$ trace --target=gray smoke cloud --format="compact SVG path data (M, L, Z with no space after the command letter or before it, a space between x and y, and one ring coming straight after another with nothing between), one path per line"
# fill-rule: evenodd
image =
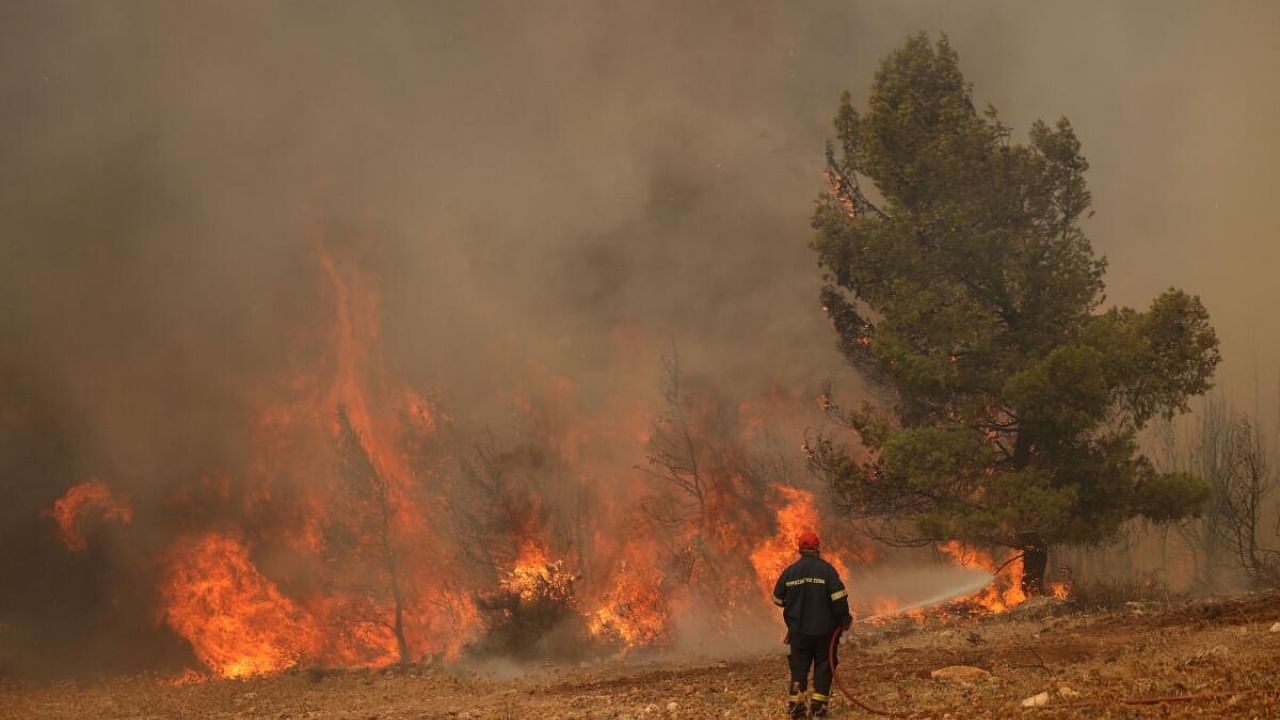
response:
M85 636L106 647L148 623L117 608L141 597L103 579L108 572L146 576L142 566L67 573L40 512L73 483L101 474L136 490L178 486L244 453L244 388L287 367L291 334L316 318L314 253L321 242L353 242L381 281L383 333L389 361L417 387L441 388L480 422L497 406L490 379L536 361L603 394L620 356L610 334L623 331L679 347L686 369L743 392L815 385L830 376L851 385L815 299L819 280L806 228L837 98L844 88L864 97L878 59L917 30L948 32L980 102L992 102L1020 133L1037 117L1069 116L1085 146L1097 215L1087 224L1096 248L1111 259L1108 283L1112 301L1140 305L1169 284L1202 295L1224 342L1223 386L1242 393L1280 368L1280 334L1269 316L1280 251L1280 217L1269 208L1280 171L1280 93L1267 76L1277 64L1280 9L1271 3L808 2L804 3L440 2L189 4L138 2L8 2L0 10L0 529L6 592L0 615L10 634L68 626L52 646L83 648Z

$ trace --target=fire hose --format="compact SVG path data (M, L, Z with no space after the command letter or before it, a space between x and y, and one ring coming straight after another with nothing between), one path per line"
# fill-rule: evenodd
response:
M837 626L832 633L829 641L828 656L832 670L833 682L845 697L856 706L869 713L884 717L903 718L922 717L919 715L893 712L868 705L851 693L841 680L835 662L836 648L842 635L845 631L845 627ZM958 595L979 588L976 586L972 588L965 588L959 592L953 589L944 594L927 599L907 606L887 615L895 614L920 607L929 607L946 601ZM999 574L1008 564L1021 557L1020 553L1007 561L992 573L993 577ZM864 622L885 616L874 616L860 621ZM990 581L984 578L980 585L985 585Z
M849 701L866 712L885 717L906 718L911 717L903 713L897 713L870 706L859 699L849 691L840 678L835 660L836 656L835 650L843 633L845 628L838 626L832 633L829 643L828 656L831 666L833 682Z

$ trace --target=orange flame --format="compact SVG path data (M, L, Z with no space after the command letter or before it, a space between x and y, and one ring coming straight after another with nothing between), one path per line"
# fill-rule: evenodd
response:
M221 677L236 678L280 671L296 665L319 640L311 618L256 570L245 545L230 535L209 534L202 537L184 539L174 548L173 559L162 592L167 602L164 620L171 628L190 641L198 659Z
M1022 587L1023 562L1020 556L1001 567L987 553L957 541L949 541L938 548L961 567L983 570L998 574L991 584L981 591L965 600L994 613L1003 613L1026 601L1027 597Z
M671 604L662 589L663 574L654 566L652 556L641 545L629 544L625 552L625 557L611 577L611 584L604 594L602 601L587 617L588 630L595 637L607 640L617 640L627 647L651 646L659 644L665 640L669 631Z
M744 449L785 422L800 428L805 398L777 390L734 406L714 391L694 389L686 399L678 430L659 408L652 377L629 335L618 337L620 365L607 393L540 368L518 388L506 388L525 417L515 452L487 455L473 477L447 440L460 434L432 396L418 393L397 378L382 357L377 279L328 251L317 256L329 321L301 333L298 356L310 358L251 392L254 413L248 467L243 477L221 473L204 489L188 485L175 504L216 503L218 526L197 529L173 544L162 566L162 621L190 643L195 657L217 677L249 677L304 665L375 666L428 656L456 657L466 645L517 616L521 605L550 604L604 646L627 649L669 644L691 597L716 606L722 627L773 609L768 599L780 570L796 559L796 537L805 530L822 530L816 496L808 490L762 483ZM649 451L655 427L678 433L688 459L651 478L629 470ZM839 541L838 532L826 534L826 556L848 581L847 562L869 560L869 550Z
M784 503L775 513L777 528L776 533L756 546L751 555L751 562L755 570L757 581L766 598L772 595L774 582L785 568L797 559L797 539L805 531L816 531L820 528L819 515L815 505L813 492L799 488L777 485L772 489L783 497ZM824 558L833 565L847 584L851 576L838 552L824 552ZM827 543L826 551L833 550Z
M90 511L96 511L102 520L114 520L129 524L133 516L132 507L126 499L113 496L106 484L98 480L91 480L71 487L53 506L41 514L53 518L57 524L59 538L70 551L82 551L88 548L82 526L88 518Z
M509 576L500 582L500 586L506 591L526 603L548 600L555 602L566 602L571 597L573 585L577 578L567 568L563 560L549 560L544 549L536 543L526 542Z
M257 544L290 562L274 564L279 578L268 577L255 565L240 534L213 533L182 539L171 548L163 592L165 622L190 643L197 658L219 677L240 677L275 672L304 663L344 666L382 666L402 656L392 620L399 614L408 660L429 655L456 656L480 620L467 591L448 580L450 563L432 526L431 508L441 505L409 455L433 435L442 419L426 398L395 380L384 368L378 329L379 296L374 278L322 251L317 260L332 307L331 321L314 339L321 363L266 387L254 438L252 471L245 484L244 512Z
M1061 600L1066 600L1070 598L1070 587L1068 583L1064 582L1051 582L1049 586L1050 595L1056 599Z

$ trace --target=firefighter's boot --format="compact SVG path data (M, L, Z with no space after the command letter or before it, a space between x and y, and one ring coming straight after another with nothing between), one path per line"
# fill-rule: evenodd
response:
M805 702L803 696L803 692L798 682L793 682L790 693L788 697L788 717L793 720L803 719L807 717Z
M829 698L825 696L820 700L816 694L811 700L809 706L809 717L814 718L829 718L828 705Z

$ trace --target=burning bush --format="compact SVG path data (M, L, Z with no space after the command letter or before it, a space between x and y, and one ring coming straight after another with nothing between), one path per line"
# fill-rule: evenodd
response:
M574 586L580 578L567 569L564 560L549 561L541 551L534 548L520 561L500 583L497 590L479 595L477 602L488 629L486 634L472 649L479 654L497 654L526 659L546 648L544 641L549 635L575 617Z
M282 593L274 583L260 574L251 560L247 549L239 539L224 533L181 539L172 549L170 566L162 590L167 606L163 620L178 633L190 641L197 658L207 667L222 677L234 678L279 671L296 665L318 649L320 638L315 619Z
M641 545L633 544L627 546L612 584L598 601L595 608L586 618L588 630L592 636L606 643L623 647L650 647L663 645L670 639L672 604L664 575L644 552Z

